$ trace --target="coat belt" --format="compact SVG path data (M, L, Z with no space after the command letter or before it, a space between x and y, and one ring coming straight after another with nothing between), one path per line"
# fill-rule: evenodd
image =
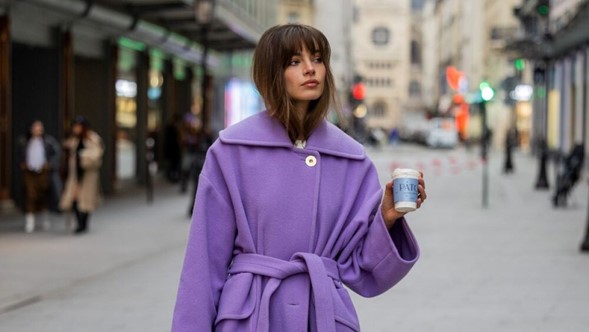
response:
M258 324L258 331L268 332L270 327L270 299L283 280L291 276L303 273L308 273L312 290L313 300L317 330L323 332L335 332L335 313L331 291L333 287L333 280L339 281L339 274L337 263L332 259L309 253L295 253L289 261L258 254L240 254L235 257L229 270L229 274L242 273L250 273L270 278L262 293L259 311Z

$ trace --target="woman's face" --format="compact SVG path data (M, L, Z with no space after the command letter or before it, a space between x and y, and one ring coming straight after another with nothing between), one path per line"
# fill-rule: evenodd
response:
M73 135L79 136L82 132L82 125L78 123L75 123L72 128L72 131Z
M289 64L285 70L284 75L286 90L298 110L306 110L310 101L318 99L323 94L326 71L325 66L319 53L311 53L304 47L301 54L294 54Z

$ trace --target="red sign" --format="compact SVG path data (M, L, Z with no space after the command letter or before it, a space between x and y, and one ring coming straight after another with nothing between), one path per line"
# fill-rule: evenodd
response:
M464 77L464 73L463 72L458 70L453 66L448 66L446 69L446 76L448 84L452 89L456 91L458 90L460 86L460 82L463 78Z

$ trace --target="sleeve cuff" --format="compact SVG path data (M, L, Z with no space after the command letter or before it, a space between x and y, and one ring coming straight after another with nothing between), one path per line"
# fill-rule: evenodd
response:
M419 256L419 248L417 242L408 225L404 217L398 219L390 230L386 227L381 213L376 213L367 235L365 243L365 250L368 250L369 255L374 255L377 259L377 266L382 260L392 256L394 260L410 264L415 263Z

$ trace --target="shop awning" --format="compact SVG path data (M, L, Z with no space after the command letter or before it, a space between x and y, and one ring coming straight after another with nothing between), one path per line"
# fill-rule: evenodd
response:
M554 58L566 53L579 46L589 42L589 0L584 0L579 5L575 13L568 21L566 25L560 26L554 33L535 36L534 37L526 36L508 42L505 48L506 52L513 52L519 56L531 59L547 59ZM534 3L534 0L526 3Z
M571 49L583 44L589 41L589 1L585 1L579 5L576 15L570 20L568 24L557 31L554 35L552 39L551 55L558 55L567 52Z
M203 25L197 22L194 5L197 0L129 0L125 1L115 0L95 0L94 3L128 15L136 19L146 21L187 38L200 44L203 44ZM257 21L249 17L247 12L235 5L233 1L216 0L214 6L214 15L208 33L208 44L211 49L220 52L249 49L253 49L265 27Z
M29 0L15 3L15 12L25 16L29 7L47 11L47 24L57 24L61 20L66 24L86 25L96 30L98 34L107 34L127 37L157 48L191 62L201 63L204 42L203 25L197 21L194 3L200 0ZM245 2L232 0L214 0L214 14L211 22L208 26L207 43L212 53L207 61L211 64L216 63L216 54L228 52L253 49L262 33L267 28L269 15L254 17L251 10L245 10ZM269 11L276 9L261 0L256 0L257 7ZM61 18L53 16L60 14Z

